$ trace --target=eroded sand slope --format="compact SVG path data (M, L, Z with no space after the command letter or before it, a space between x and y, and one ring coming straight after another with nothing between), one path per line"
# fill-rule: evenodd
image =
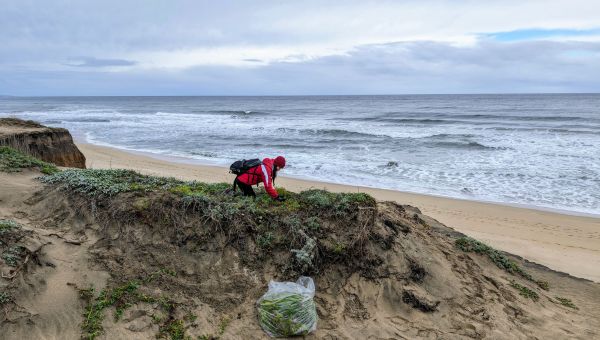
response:
M165 322L180 320L187 334L193 337L208 335L228 339L255 339L265 337L257 322L254 302L264 293L269 279L292 279L303 269L286 266L291 262L290 247L275 242L269 250L259 247L260 229L253 218L243 225L232 226L208 219L202 212L178 205L178 197L171 193L131 192L105 200L92 200L54 186L44 185L34 178L40 173L26 171L14 174L0 173L0 219L12 219L21 224L23 229L2 235L2 252L17 244L25 249L16 268L2 263L1 289L11 295L11 301L2 305L2 337L8 339L74 339L80 336L86 302L78 296L81 290L93 285L97 289L119 287L133 280L140 283L138 290L148 297L164 297L172 307L164 307L158 299L136 300L125 309L119 321L114 319L115 306L106 309L101 339L150 339L164 331ZM487 257L458 250L455 244L456 233L411 207L383 201L377 204L375 213L356 212L344 217L322 217L317 264L307 272L316 280L319 321L318 330L306 338L333 339L459 339L463 338L514 339L592 339L600 336L600 288L598 284L576 278L512 258L537 280L549 282L550 291L543 290L533 282L500 269ZM539 294L538 301L520 295L512 281ZM272 226L275 239L288 235L289 225ZM579 309L569 308L557 302L556 296L570 299ZM304 242L292 235L292 248ZM341 250L339 244L349 245Z

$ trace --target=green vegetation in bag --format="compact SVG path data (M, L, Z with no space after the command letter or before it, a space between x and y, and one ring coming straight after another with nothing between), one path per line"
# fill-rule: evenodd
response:
M315 328L317 318L316 311L316 307L312 298L300 294L288 293L278 293L265 297L260 301L258 306L259 320L262 327L268 334L274 337L285 337L297 335L306 335Z

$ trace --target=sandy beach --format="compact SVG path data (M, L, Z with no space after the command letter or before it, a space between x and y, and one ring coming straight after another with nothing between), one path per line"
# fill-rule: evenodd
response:
M574 276L600 282L600 218L570 215L553 212L495 204L439 197L394 191L289 178L282 174L276 184L293 191L298 191L310 188L324 188L332 191L341 192L359 191L368 193L380 200L388 200L416 206L424 213L457 230L487 243L494 247L523 257L530 261L538 263L557 271L568 273ZM191 164L187 159L162 159L157 156L128 152L113 148L82 143L77 143L79 147L86 157L88 168L123 168L136 170L145 174L175 177L181 179L211 182L229 182L233 179L224 167Z

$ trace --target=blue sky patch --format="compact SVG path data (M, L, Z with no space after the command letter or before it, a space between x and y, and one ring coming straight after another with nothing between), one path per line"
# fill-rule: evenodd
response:
M529 40L535 40L560 37L579 37L600 34L600 27L595 29L576 30L572 29L525 29L503 32L484 34L484 36L503 42L507 42Z

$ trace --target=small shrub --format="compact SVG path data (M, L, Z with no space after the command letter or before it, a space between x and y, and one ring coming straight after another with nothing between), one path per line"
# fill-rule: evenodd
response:
M184 340L191 339L191 337L185 335L185 329L183 320L176 319L169 322L161 328L158 337L161 338L167 337L172 340Z
M547 281L539 280L535 280L535 282L538 286L539 287L544 290L548 291L549 289L549 283Z
M314 190L309 190L301 192L300 196L304 203L318 208L332 208L334 200L334 194L324 190L312 189Z
M468 252L473 252L486 255L500 268L511 273L524 273L524 271L513 261L508 258L507 257L491 247L479 241L472 238L466 237L462 237L455 241L456 246L463 251Z
M364 205L372 206L376 204L376 202L374 198L368 194L364 193L344 193L340 194L343 200L349 203L359 204Z
M229 324L231 320L227 317L226 317L222 319L219 325L218 336L219 337L221 337L225 332L225 331Z
M104 309L119 304L116 308L115 316L115 320L119 320L125 309L131 305L122 301L127 295L131 295L138 289L139 285L137 281L131 281L124 285L113 289L108 289L102 290L97 298L93 299L93 288L85 290L80 290L80 296L88 301L88 305L85 309L84 320L82 325L83 337L91 340L94 339L103 332L102 322L104 318Z
M339 255L343 254L346 248L344 244L340 243L336 243L332 249L334 253Z
M7 292L0 292L0 306L1 306L8 303L12 301L12 296Z
M159 314L152 314L151 317L154 323L157 324L161 323L163 320L163 316Z
M12 220L0 220L0 235L1 235L12 230L21 228L21 226L16 222Z
M272 232L265 232L267 233L258 236L257 239L257 245L261 248L270 248L273 244L274 236Z
M514 281L511 281L511 286L519 291L519 294L527 298L529 298L535 301L539 301L539 295L535 292L527 287L523 286L519 284Z
M332 215L336 216L340 216L344 215L357 206L376 207L376 200L369 195L364 193L333 193L325 190L311 189L312 190L302 191L298 196L300 202L313 209L318 209L324 212L328 212Z
M8 265L12 267L17 267L26 250L24 247L16 245L11 247L4 252L1 257L5 262Z
M316 231L320 229L321 228L321 224L318 217L311 217L307 219L306 218L305 225L306 227L311 230Z
M337 193L338 199L338 209L346 210L351 208L360 207L369 207L373 208L376 207L376 200L371 196L365 193Z
M549 290L549 283L546 281L536 280L528 273L522 269L519 265L497 250L479 241L469 237L461 237L455 241L455 245L461 250L467 252L474 252L480 254L486 255L500 268L512 274L517 274L524 278L537 284L541 288L545 290Z
M188 313L184 316L184 319L189 322L193 322L197 320L197 315L194 314L190 312Z
M578 310L579 308L569 299L556 296L555 297L555 298L559 303L560 304L566 307Z
M158 302L159 304L164 310L168 311L172 311L175 307L175 303L165 296L162 296L156 300L148 301L151 302Z
M289 216L284 219L284 223L290 228L294 230L297 230L302 228L302 223L299 217L297 216Z

